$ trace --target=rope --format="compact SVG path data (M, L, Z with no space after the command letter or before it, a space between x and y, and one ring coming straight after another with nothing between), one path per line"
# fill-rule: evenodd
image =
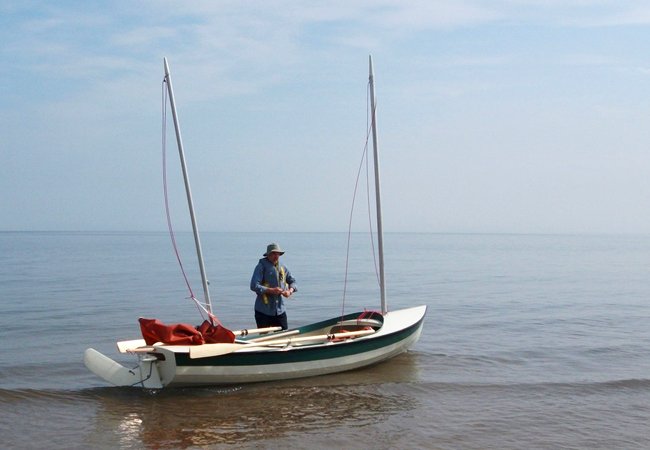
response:
M166 149L167 145L166 139L167 121L167 88L166 90L167 77L164 77L162 84L162 161L164 201L169 234L174 252L180 268L181 272L189 293L189 299L193 300L203 319L205 311L211 319L217 319L205 308L205 304L199 301L195 296L191 287L188 277L184 268L176 240L171 218L169 203L167 179Z
M374 244L371 210L370 190L369 179L369 163L367 155L368 135L366 138L366 183L367 205L369 228L369 235L371 244L374 267L378 285L379 286L381 285L377 261L376 251ZM368 133L372 130L372 126L375 124L376 110L377 106L375 101L375 109L372 111L370 127L367 123ZM367 92L370 92L370 82L368 82ZM367 111L370 103L367 99ZM366 97L370 97L368 93Z
M363 149L360 164L357 173L350 212L347 241L345 268L343 294L341 316L343 319L345 308L345 304L347 289L349 262L351 235L353 215L361 172L365 160L366 170L366 189L367 195L368 217L370 229L370 236L374 265L378 285L380 285L379 275L376 257L373 234L370 201L369 169L368 152L368 146L370 135L374 121L376 106L371 116L371 120L368 119L369 115L370 105L369 97L370 85L368 82L367 95L367 119L365 143Z

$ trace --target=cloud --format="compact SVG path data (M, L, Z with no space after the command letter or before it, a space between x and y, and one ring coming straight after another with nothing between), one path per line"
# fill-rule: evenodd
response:
M638 93L648 74L642 43L630 37L629 29L650 20L645 6L630 1L524 0L453 0L259 1L131 2L2 2L0 55L7 62L0 67L2 142L0 187L12 193L7 215L21 219L20 204L31 204L34 215L43 207L42 220L48 220L47 199L33 207L31 186L46 180L51 192L69 206L92 211L94 195L101 189L109 208L86 219L96 228L119 226L114 210L138 211L156 188L160 129L159 114L163 55L170 59L187 147L193 148L189 158L198 157L197 196L227 192L233 226L257 227L247 213L257 209L253 189L264 167L291 168L291 176L264 188L274 192L291 192L299 221L291 226L316 228L323 222L318 210L339 211L349 161L354 172L356 143L364 136L364 116L366 54L374 53L379 83L382 143L395 150L386 181L401 177L402 184L390 186L404 198L421 198L423 192L456 192L461 178L468 192L477 192L476 207L480 207L481 182L492 182L504 203L510 190L527 192L524 178L535 176L540 166L516 159L518 154L550 154L546 148L560 148L552 158L582 160L582 150L596 148L604 154L626 136L625 148L644 140L640 124L624 135L633 117L645 116ZM474 221L473 209L442 195L435 198L442 208L461 208L464 215ZM417 201L403 205L433 224L430 213ZM504 177L498 177L504 161L521 161ZM221 223L222 210L206 212L212 225ZM58 178L69 170L78 171L71 184ZM156 227L157 220L141 217L141 227ZM327 229L346 221L332 215ZM596 133L600 138L586 143L580 136ZM534 195L543 196L543 180ZM604 163L593 172L610 170ZM330 188L323 197L321 181ZM523 209L528 198L519 197Z
M298 65L324 52L331 57L347 50L395 49L405 42L415 46L425 31L517 22L560 22L570 25L632 23L650 20L650 11L628 2L595 2L595 6L589 7L590 2L574 1L435 1L366 0L352 2L340 0L324 3L287 1L238 1L144 2L114 6L108 11L93 3L86 3L73 10L64 4L32 3L22 8L15 6L14 18L5 19L9 25L1 35L4 43L2 53L18 70L35 71L70 80L113 77L144 72L147 60L167 55L183 64L193 76L193 85L205 84L212 80L222 87L209 94L218 97L229 93L252 93L286 79L286 75L300 69ZM493 56L481 57L471 55L457 58L456 64L486 64Z

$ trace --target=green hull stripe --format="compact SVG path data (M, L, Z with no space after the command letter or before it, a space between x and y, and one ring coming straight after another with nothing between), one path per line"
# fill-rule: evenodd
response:
M417 331L421 325L424 317L420 321L403 330L375 338L349 342L339 345L315 347L302 347L286 351L269 352L263 351L259 352L235 353L210 358L190 359L188 354L180 353L175 353L177 366L243 366L266 365L294 363L322 360L360 354L388 346L406 339ZM341 319L338 318L310 325L300 329L320 329L330 321L333 325ZM351 314L343 319L357 318L358 314Z

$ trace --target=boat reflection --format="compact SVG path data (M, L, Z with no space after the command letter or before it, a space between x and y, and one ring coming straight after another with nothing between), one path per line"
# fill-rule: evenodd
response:
M415 355L407 353L382 364L369 368L327 376L226 388L195 388L152 391L124 388L109 388L93 389L92 394L98 401L96 424L98 434L112 433L121 447L179 448L220 444L237 444L279 439L289 434L339 427L345 425L355 428L361 426L384 421L389 416L417 408L419 404L417 389L409 391L408 386L419 379Z

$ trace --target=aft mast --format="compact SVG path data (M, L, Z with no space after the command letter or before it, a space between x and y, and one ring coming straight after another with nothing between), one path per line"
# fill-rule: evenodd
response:
M164 66L165 76L170 102L181 165L184 181L188 204L191 220L202 282L204 292L205 306L209 314L212 314L212 308L208 285L200 241L198 228L196 220L188 175L186 165L182 141L180 127L177 115L171 77L167 59L164 57Z
M373 144L375 184L377 223L378 242L379 264L380 292L381 300L381 308L382 314L387 314L384 261L383 240L382 208L381 210L380 177L378 149L377 129L376 122L376 106L374 82L373 64L371 55L369 55L369 78L371 109L371 120Z

